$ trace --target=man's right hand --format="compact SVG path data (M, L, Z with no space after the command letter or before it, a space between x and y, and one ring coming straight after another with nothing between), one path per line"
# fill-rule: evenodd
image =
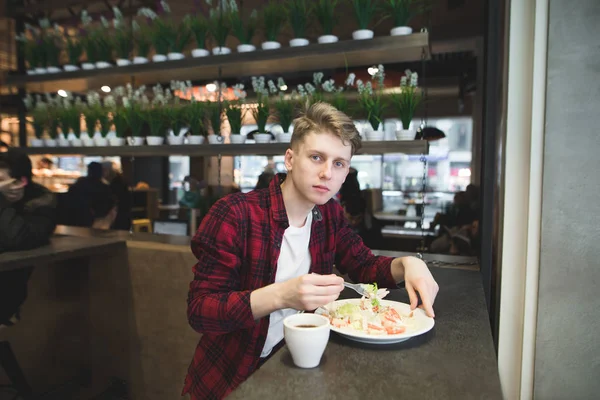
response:
M325 305L336 300L343 289L344 279L334 274L326 275L321 275L312 273L300 276L281 283L278 289L278 296L281 302L282 308L290 308L298 310L314 310L321 306Z

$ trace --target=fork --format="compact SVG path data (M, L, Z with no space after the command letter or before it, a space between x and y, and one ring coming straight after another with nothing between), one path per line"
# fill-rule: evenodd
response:
M365 294L364 284L353 284L346 282L344 282L344 286L357 292L358 294L363 295Z

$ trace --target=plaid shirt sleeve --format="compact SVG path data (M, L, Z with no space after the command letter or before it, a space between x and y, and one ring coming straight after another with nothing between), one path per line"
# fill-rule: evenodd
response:
M379 287L395 288L397 285L391 273L391 263L394 258L382 256L375 256L368 247L366 247L360 237L349 225L345 217L342 207L338 204L334 203L334 217L337 223L336 242L336 259L335 263L338 270L343 274L348 274L353 281L359 283L369 283L376 282Z
M250 291L241 289L240 273L241 259L240 255L242 251L240 233L243 229L240 225L247 220L240 215L244 212L240 204L229 202L225 199L220 199L210 210L203 220L191 243L191 248L198 261L193 268L194 278L190 285L188 300L188 319L191 327L198 332L220 335L242 329L254 327L256 323L252 314L250 302Z

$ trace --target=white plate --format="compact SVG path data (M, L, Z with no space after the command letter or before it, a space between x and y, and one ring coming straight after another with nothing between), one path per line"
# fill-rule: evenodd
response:
M373 335L356 331L346 328L337 328L331 325L331 330L351 340L371 344L389 344L402 342L414 337L425 333L432 329L435 323L433 318L428 317L422 309L418 308L412 311L414 320L413 326L407 328L405 332L400 334L386 335ZM360 305L360 299L356 298L354 299L338 300L316 310L315 313L322 314L326 313L326 309L336 309L340 306L346 304L351 304ZM381 300L381 306L392 306L400 315L407 315L411 312L409 304L386 300Z

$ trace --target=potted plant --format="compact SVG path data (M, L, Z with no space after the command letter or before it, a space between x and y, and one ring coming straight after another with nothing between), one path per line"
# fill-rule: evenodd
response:
M197 145L203 144L206 135L205 120L206 114L205 103L198 101L192 95L191 101L185 107L185 115L189 128L190 136L188 136L188 141L190 144Z
M273 101L274 114L283 131L283 133L278 134L278 142L290 143L292 133L289 131L295 115L295 103L292 99L286 98L285 93L280 91L275 101Z
M219 55L230 54L231 52L230 48L226 47L227 38L231 30L231 12L228 10L211 9L209 16L209 28L216 45L211 52L215 55Z
M411 140L415 138L415 129L410 129L410 125L416 111L423 100L422 95L418 87L418 74L409 70L405 70L405 75L401 77L399 92L392 94L391 101L402 124L402 129L396 132L396 139L401 140L406 139Z
M96 48L97 52L98 60L96 63L96 68L102 69L112 67L111 63L113 56L112 57L113 49L111 35L109 28L110 25L106 19L102 15L101 20L101 25L103 26L93 30L91 35L96 44Z
M247 136L241 135L241 130L246 111L243 106L240 100L234 100L226 102L225 109L227 118L229 122L230 128L230 142L236 144L240 144L245 142Z
M68 64L62 68L66 71L74 71L79 70L78 64L83 53L83 46L80 40L76 40L65 31L65 44L68 61Z
M286 9L278 1L270 0L269 1L263 10L263 19L266 41L261 44L262 50L268 50L280 48L281 44L277 40L280 33L286 21Z
M152 10L144 7L138 11L138 15L145 17L149 23L149 32L150 40L154 49L155 53L152 57L152 62L162 62L167 60L167 55L169 51L169 45L171 30L167 21L159 16L159 15Z
M245 52L255 51L256 47L252 43L256 30L258 19L257 11L253 10L250 14L247 19L243 18L240 11L232 12L230 16L231 20L231 25L234 36L241 42L237 47L237 51L240 53Z
M410 21L416 16L426 11L430 6L427 0L389 0L384 3L385 12L393 18L393 27L390 32L390 36L410 35L413 30L409 25Z
M46 29L43 38L43 49L44 47L46 65L45 66L48 73L56 73L61 72L60 66L61 44L60 46L62 35L59 27L56 23L52 29Z
M49 119L48 132L48 137L44 141L45 146L50 147L57 147L57 140L59 136L58 130L60 126L60 114L59 99L51 98L49 94L46 94L46 102L48 106L48 115Z
M63 108L60 116L61 124L61 128L63 132L65 142L59 143L59 145L66 146L70 145L78 147L82 145L80 137L81 133L81 114L82 104L79 98L76 98L72 103L68 97L63 100Z
M294 38L289 41L290 47L304 46L308 45L309 41L306 37L306 30L309 18L311 18L311 10L308 4L307 0L291 0L285 3L288 5L286 7L288 19L294 34Z
M28 93L26 97L23 101L32 119L27 121L32 125L35 138L32 138L30 143L32 147L42 147L44 144L43 136L48 123L48 109L46 104L42 99L40 95L37 95L35 102L31 95Z
M148 63L148 56L150 52L151 44L150 36L151 36L149 27L147 25L141 26L136 22L138 21L133 21L132 25L134 46L136 51L136 54L133 59L133 64L143 64Z
M117 7L113 7L113 12L115 17L113 20L114 33L112 46L114 47L116 55L116 62L117 66L126 66L131 64L130 58L133 50L133 46L134 42L132 29L129 28L124 20L121 12Z
M129 103L125 96L125 90L121 85L120 87L115 88L113 92L117 98L116 105L111 109L112 121L114 125L114 136L109 138L109 146L125 146L125 138L127 135L128 126L126 105Z
M344 84L339 86L333 90L332 95L330 101L333 106L340 111L347 114L349 109L348 103L348 99L345 92L346 87L353 87L355 78L356 77L354 73L350 73L347 78Z
M365 133L367 140L383 140L384 134L383 129L383 114L385 107L383 96L384 80L384 74L383 65L378 65L378 72L372 77L373 81L377 81L375 89L370 81L365 84L359 79L356 83L358 90L358 101L362 109L367 115L367 119L372 129L373 130L367 129Z
M163 107L159 105L154 105L156 106L150 108L144 109L142 116L149 128L150 134L146 137L146 141L148 145L163 145L165 136L165 131L167 124L165 111Z
M336 8L339 0L317 0L314 5L314 12L316 19L321 27L323 34L318 39L318 43L324 44L325 43L333 43L338 41L338 37L333 34L333 29L337 21Z
M97 44L92 35L87 35L82 38L81 42L86 54L86 60L82 64L82 69L87 70L96 69L96 63L98 60L98 53Z
M94 140L96 146L107 146L109 137L108 137L112 123L111 115L109 111L108 107L106 107L98 110L98 121L100 128L100 133L101 137L95 137Z
M83 113L86 126L86 131L82 132L80 137L82 141L83 146L87 147L94 146L94 137L96 129L96 126L98 119L97 109L89 104L89 100L87 106L83 108Z
M144 117L144 111L141 105L136 101L130 101L125 106L124 113L131 135L128 141L129 145L138 146L143 145L145 138L143 134L143 130L145 122Z
M47 72L42 66L42 59L39 47L36 43L38 39L33 27L26 25L26 31L16 35L16 41L21 44L18 46L18 50L23 56L28 65L27 74L32 75L37 74L36 69L38 68L43 69L43 73Z
M271 141L272 137L271 133L267 132L266 127L270 114L269 92L265 86L265 79L262 77L252 77L252 85L257 98L257 103L256 107L252 109L252 113L257 126L257 133L252 134L256 143L268 143ZM277 91L276 87L274 91Z
M354 31L352 35L354 40L373 39L374 33L369 27L374 17L379 5L379 0L350 0L353 7L355 16L359 29Z
M208 134L208 140L210 144L221 144L225 141L221 134L221 130L223 121L223 112L222 103L216 102L207 102L207 114L209 122L212 129L212 134Z
M168 36L169 40L170 51L167 55L169 60L177 60L185 58L183 52L193 37L188 18L185 18L177 24L172 19L168 25L172 33Z
M209 31L209 25L207 19L201 14L193 16L189 15L185 18L189 19L188 23L196 43L196 48L192 50L192 57L202 57L207 56L211 53L206 49L206 41Z

